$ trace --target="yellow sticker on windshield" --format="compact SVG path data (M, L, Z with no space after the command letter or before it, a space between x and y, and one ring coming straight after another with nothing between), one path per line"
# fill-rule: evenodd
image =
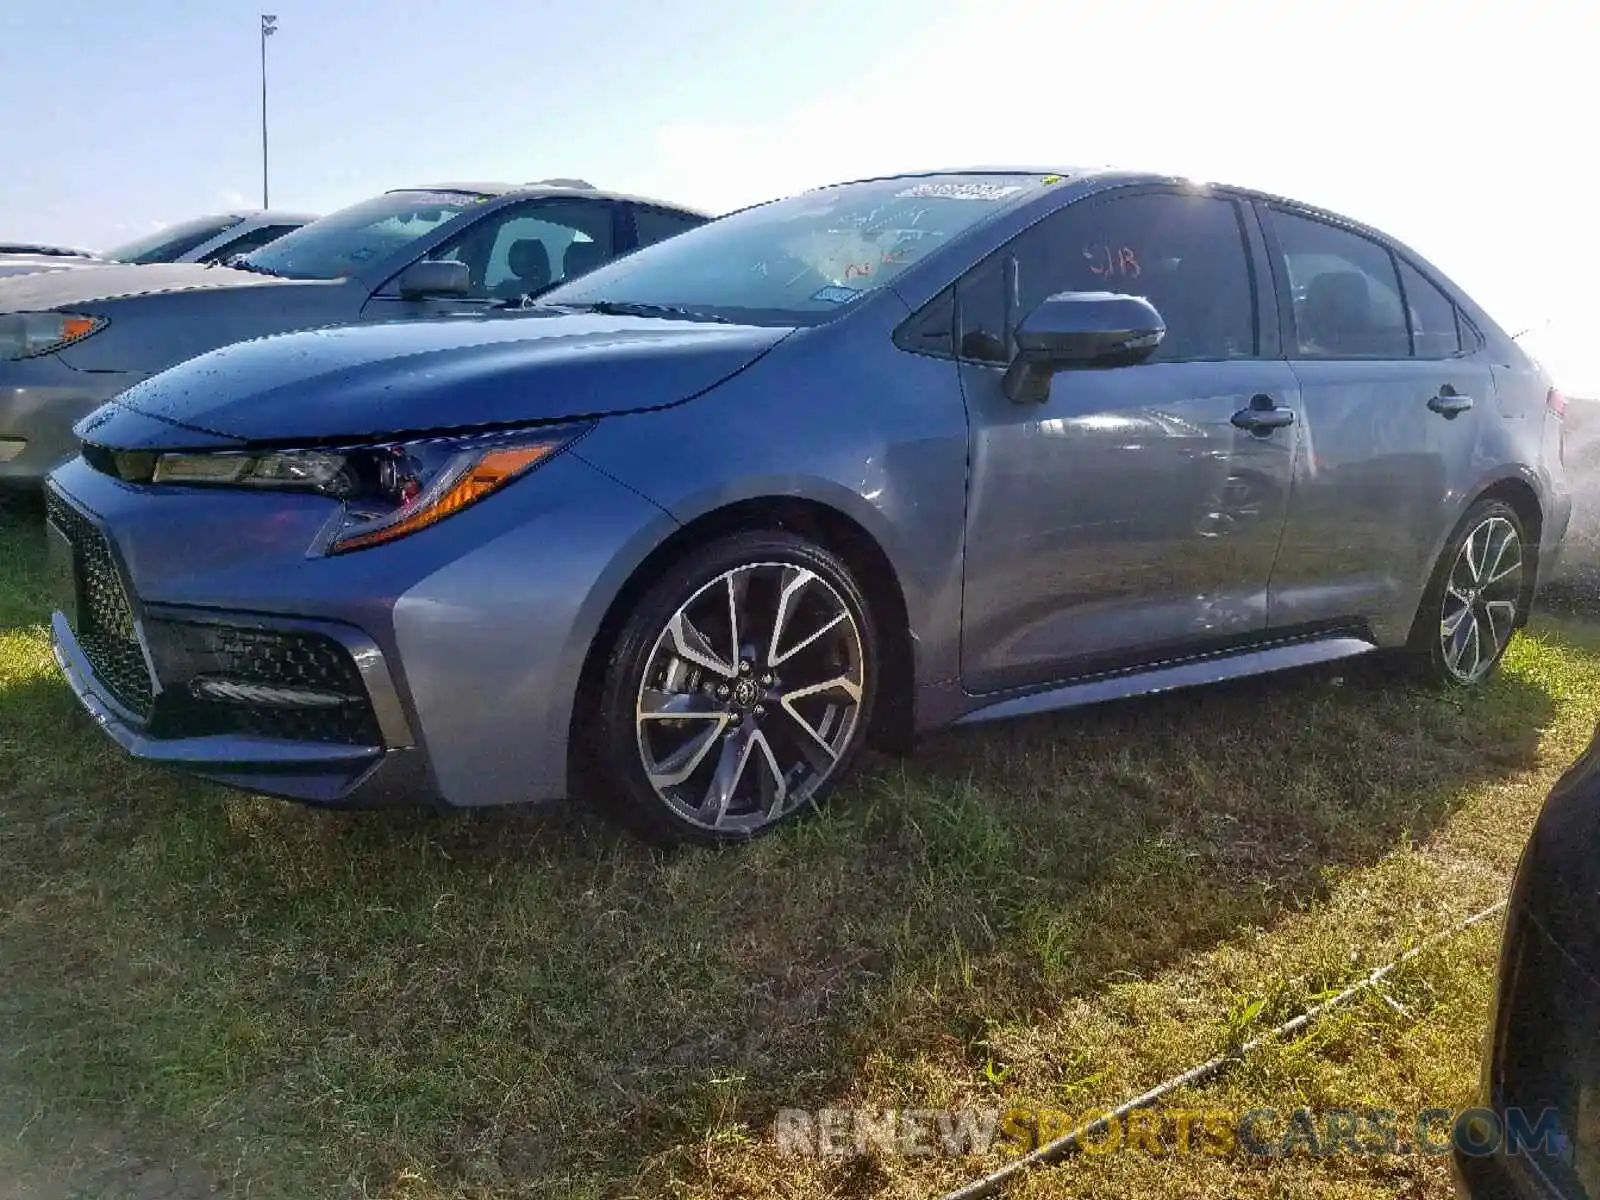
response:
M1060 182L1064 176L1057 174L1043 176L1041 183L1045 185L1048 185Z

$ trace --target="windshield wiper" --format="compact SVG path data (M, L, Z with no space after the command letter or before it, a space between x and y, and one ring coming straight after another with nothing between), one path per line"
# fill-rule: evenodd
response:
M719 315L676 306L622 301L601 300L576 304L571 307L606 315L633 316L646 318L683 319L728 324L733 322Z

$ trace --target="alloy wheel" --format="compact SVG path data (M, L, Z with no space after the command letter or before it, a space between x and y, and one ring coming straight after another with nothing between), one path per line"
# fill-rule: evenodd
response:
M1514 631L1523 585L1523 552L1517 528L1504 517L1492 516L1475 526L1463 541L1444 587L1440 627L1440 642L1445 668L1461 683L1475 683L1488 674Z
M815 571L789 563L761 562L726 571L694 593L665 624L649 653L636 703L637 745L646 777L658 797L680 818L705 829L726 833L753 833L807 804L843 760L855 737L866 683L866 667L859 624L837 589Z

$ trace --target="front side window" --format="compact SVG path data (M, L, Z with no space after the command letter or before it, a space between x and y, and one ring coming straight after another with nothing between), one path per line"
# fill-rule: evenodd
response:
M1400 276L1412 326L1414 354L1417 358L1438 359L1452 357L1461 351L1462 345L1455 306L1443 292L1403 258L1399 263Z
M1111 292L1147 298L1160 313L1168 331L1149 361L1247 358L1256 354L1254 289L1237 206L1229 199L1173 193L1147 193L1077 202L1045 218L984 261L958 283L962 358L1006 363L1014 324L1050 295L1066 292ZM1007 271L1015 269L1014 295L1007 295Z
M479 298L513 299L542 292L553 284L588 272L614 256L612 205L588 200L547 200L509 207L476 224L428 257L461 261L469 267L469 295Z
M543 297L548 305L577 306L612 304L666 309L757 324L813 326L834 318L906 270L1043 185L1043 177L1018 174L976 175L955 174L884 179L822 188L741 211L647 246Z
M246 255L240 265L266 273L299 279L332 279L350 276L422 239L462 213L490 198L474 193L459 192L399 191L381 195L318 219Z
M244 217L230 215L198 218L166 227L143 238L132 241L107 252L104 257L116 262L139 265L174 262L197 247L243 221Z
M1409 358L1410 340L1394 261L1387 248L1363 236L1314 219L1274 209L1269 213L1292 295L1298 356L1304 358Z

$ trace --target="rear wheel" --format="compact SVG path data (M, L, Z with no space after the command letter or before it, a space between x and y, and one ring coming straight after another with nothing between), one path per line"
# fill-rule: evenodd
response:
M1525 618L1532 567L1521 519L1513 508L1500 500L1483 500L1471 507L1447 545L1423 598L1409 644L1413 660L1426 676L1456 686L1474 686L1487 679L1499 662L1511 638Z
M659 841L734 842L758 836L816 806L843 777L863 740L876 686L876 642L869 609L848 568L828 551L794 535L773 532L736 534L697 549L646 592L621 630L600 691L594 763L611 805L639 831Z

